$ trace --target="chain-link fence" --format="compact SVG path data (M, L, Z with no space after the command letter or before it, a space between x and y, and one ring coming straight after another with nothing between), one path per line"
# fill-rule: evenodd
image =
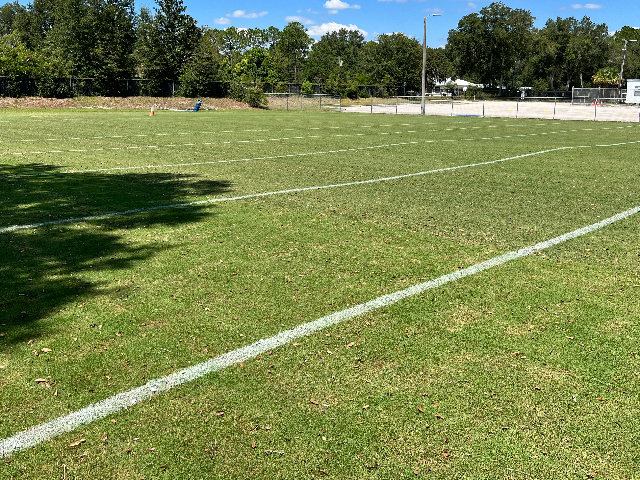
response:
M341 111L342 104L341 97L337 96L320 94L308 95L281 93L273 93L271 94L265 94L268 101L268 108L272 110L297 111Z
M574 88L572 90L572 104L585 104L608 103L619 103L623 102L626 95L626 89L619 90L616 88Z
M40 78L26 77L14 77L0 76L0 97L12 97L35 96L58 98L64 98L78 96L104 95L121 97L138 96L150 96L169 97L180 93L182 84L177 80L122 79L103 81L93 78L63 77L44 77ZM211 81L199 86L199 95L214 98L221 98L227 96L230 83L221 81Z
M450 97L430 96L425 99L424 115L470 117L523 118L561 120L584 120L601 121L640 122L640 106L621 103L605 103L599 102L573 104L570 98L526 97L505 97L482 100L467 99L460 97ZM363 99L355 101L342 100L341 111L359 113L404 114L420 115L422 110L420 95L410 97L395 97Z

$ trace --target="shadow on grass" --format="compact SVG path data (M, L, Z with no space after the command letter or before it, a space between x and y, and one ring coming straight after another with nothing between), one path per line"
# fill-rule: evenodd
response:
M7 346L46 334L51 327L41 320L75 302L79 303L94 295L105 292L106 286L88 281L82 272L125 270L149 258L161 248L156 244L141 246L131 245L122 234L122 230L163 226L173 227L201 221L211 216L211 205L141 212L92 221L90 225L71 223L0 233L0 345ZM57 167L38 164L18 167L0 164L0 228L16 225L23 225L182 203L229 191L232 187L228 182L201 179L191 175L164 173L86 174L55 174Z

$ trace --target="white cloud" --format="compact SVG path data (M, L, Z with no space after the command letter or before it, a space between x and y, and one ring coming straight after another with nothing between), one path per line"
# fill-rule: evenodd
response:
M244 10L237 10L230 14L226 14L226 17L234 18L238 18L253 19L261 17L268 14L269 13L265 11L259 12L249 12L249 13Z
M432 14L442 15L444 12L444 10L439 8L430 8L423 10L427 13Z
M322 7L328 9L328 13L333 14L337 14L340 10L349 9L361 9L360 5L355 4L351 5L341 0L327 0Z
M304 25L314 25L317 23L316 22L312 20L305 17L299 16L288 16L284 17L285 21L290 22L298 22Z
M220 25L227 25L231 23L231 22L228 18L222 17L220 18L216 18L214 19L214 23Z
M599 9L604 7L603 5L597 4L588 3L588 4L581 5L583 4L573 4L572 3L571 8L576 9Z
M353 31L359 31L364 37L368 37L368 32L365 31L352 24L349 25L339 24L335 22L327 22L307 29L307 33L311 36L316 37L320 37L325 34L331 32L338 31L341 29L345 29Z

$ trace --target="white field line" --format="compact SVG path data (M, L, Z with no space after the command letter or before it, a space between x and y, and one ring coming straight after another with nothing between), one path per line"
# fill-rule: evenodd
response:
M103 147L79 149L53 150L6 152L0 153L0 157L5 156L21 156L60 153L82 153L139 150L148 149L174 148L256 143L275 142L294 140L334 138L344 138L369 136L372 134L357 133L355 134L340 134L324 136L317 135L284 137L264 139L242 140L190 143L155 145L141 145L110 147ZM525 137L543 135L554 135L573 132L593 130L594 129L573 129L548 132L475 138L431 140L416 142L401 143L397 145L416 143L430 143L485 140L496 140L517 137ZM111 169L93 169L35 174L2 176L0 178L15 178L35 176L42 176L71 173L93 172L147 168L160 168L161 166L152 165L140 167L123 167ZM379 132L371 135L397 135L417 132L413 131L396 132ZM176 166L198 165L203 163L176 164ZM615 128L633 128L636 126L623 126ZM423 132L426 133L433 132L437 130ZM471 127L475 129L484 127ZM279 157L265 157L269 158L281 158ZM352 151L348 149L340 151ZM467 128L456 128L462 130ZM488 128L497 126L488 126ZM320 154L325 152L317 152ZM172 165L164 165L164 167Z
M22 178L74 174L95 173L102 172L130 170L180 167L203 165L208 165L225 163L244 162L262 160L281 159L285 158L307 156L331 154L352 152L373 149L417 144L421 142L401 142L394 143L361 147L312 152L307 152L269 156L219 160L203 162L193 162L173 164L163 164L139 166L121 167L115 167L95 169L72 170L31 174L21 174L2 176L0 178Z
M333 150L270 156L220 160L201 162L192 162L172 164L161 164L125 167L114 167L94 169L72 170L28 174L0 175L0 178L25 178L60 175L134 170L183 167L203 165L276 159L291 157L319 155L360 151L371 149L427 143L450 142L455 141L448 139L434 140L404 142ZM495 140L511 138L515 136L533 136L577 132L577 129L548 132L516 135L507 135L491 137L469 138L461 139L457 141ZM121 150L147 148L159 148L164 146L138 146L136 147L117 147L101 149L93 149L89 151L112 150ZM43 153L63 153L59 151L53 152L19 152L0 154L1 155L19 155ZM203 144L163 145L167 147L213 145L213 143L201 143ZM85 152L90 150L70 150L67 152ZM629 128L627 126L615 128ZM311 139L320 137L307 137ZM355 134L356 137L363 134ZM474 129L481 127L470 127ZM416 133L410 131L406 133Z
M295 128L275 129L255 129L233 130L207 131L186 132L164 133L139 134L121 135L92 136L86 137L55 137L36 139L0 140L0 144L5 143L29 143L44 142L67 141L101 140L116 139L139 138L164 137L198 135L230 134L280 131L290 131L313 130L315 131L327 129L334 129L337 127L309 127L294 129ZM368 128L389 127L392 125L345 125L344 128ZM474 128L495 128L497 125L485 125L487 126L473 127ZM465 127L457 127L449 130L465 130ZM435 132L440 130L432 129L425 132ZM409 126L409 124L403 124L400 126ZM425 125L431 125L430 122Z
M568 149L576 147L562 147L484 162L454 166L413 173L373 179L335 184L306 187L244 195L232 197L223 197L183 203L140 208L97 215L49 221L24 225L17 225L0 228L0 234L14 231L38 228L43 226L58 225L70 223L79 223L93 220L97 220L143 212L210 204L255 198L317 190L345 187L383 182L442 172L492 164Z
M141 386L105 399L74 412L37 426L0 441L0 457L4 457L34 446L125 409L140 402L209 374L254 358L259 355L334 325L378 309L392 305L402 300L520 258L525 257L600 229L618 221L625 219L640 212L640 206L636 206L609 218L519 250L510 252L416 285L331 314L282 332L266 339L261 339L251 344L187 368L164 377L152 380Z
M244 129L242 130L199 131L187 132L157 133L143 134L115 135L96 136L80 137L54 137L33 139L0 140L0 144L5 143L30 143L40 142L71 141L95 140L114 139L138 138L182 136L195 135L199 135L236 133L244 133L267 132L274 131L273 129ZM320 130L320 127L311 127L309 128L302 128L302 130ZM276 129L275 131L293 131L294 129L289 128L287 129ZM373 126L347 125L349 127L361 127L365 128Z
M97 215L49 221L23 225L17 225L0 228L0 234L9 232L70 223L78 223L143 212L217 203L293 193L376 183L436 173L492 164L558 151L571 149L621 146L640 143L639 141L610 144L605 144L561 147L500 159L483 162L448 167L413 173L367 180L327 185L305 187L231 197L224 197L184 203L164 205L134 209ZM418 142L409 142L402 144L391 144L367 147L361 147L360 150L375 148L380 148L397 145L414 144ZM300 154L292 154L275 157L263 157L266 158L282 158L318 154L318 152ZM327 152L332 153L351 151L344 149Z

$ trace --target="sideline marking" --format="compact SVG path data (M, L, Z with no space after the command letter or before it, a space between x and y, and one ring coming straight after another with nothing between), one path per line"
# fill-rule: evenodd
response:
M454 170L503 162L510 160L570 149L606 147L620 146L640 143L640 139L637 141L609 144L569 146L546 150L490 161L443 168L389 177L336 184L306 187L238 196L234 197L224 197L184 203L147 207L91 216L80 217L23 225L17 225L0 228L0 234L8 232L43 227L41 226L58 225L69 223L77 223L149 211L177 208L239 200L284 194L368 184ZM358 148L361 150L402 145L416 144L419 142L406 142L408 143L391 144ZM309 152L311 153L293 154L264 158L283 158L318 154L321 152ZM236 161L247 161L253 159L244 159L240 160L229 160L214 162L204 162L201 164L216 163L222 163ZM322 153L335 153L355 150L342 149ZM148 168L146 167L125 167L129 168ZM429 143L435 141L425 141Z
M456 140L448 139L404 142L334 150L261 157L256 157L198 162L121 167L114 167L95 169L73 170L27 174L0 175L0 179L5 178L24 178L73 174L147 169L180 167L249 161L277 159L290 157L320 155L326 154L352 152L370 149L409 145L414 145L422 143L429 143L465 141L512 139L513 135L502 135L504 136L467 138ZM68 150L68 152L75 152L98 151L152 148L206 145L214 145L210 142L201 144L168 144L161 146L146 146L102 148L87 150ZM24 152L0 153L0 156L7 155L18 155L52 153L52 152L35 151L31 152ZM569 133L565 130L542 133L546 135ZM523 137L537 135L537 133L516 135ZM412 130L405 133L417 133ZM351 136L358 136L362 134L354 134ZM628 126L616 128L630 128ZM318 138L311 135L309 138ZM266 140L254 140L258 142ZM636 142L626 142L630 144Z
M123 211L97 215L49 221L32 224L11 226L0 228L0 233L29 229L52 225L59 225L69 223L79 223L92 220L96 220L142 212L175 208L182 208L192 206L255 198L308 191L343 187L376 183L454 170L498 163L561 150L570 149L576 147L561 147L553 149L536 152L500 159L477 163L454 166L413 173L345 183L297 188L291 189L244 195L233 197L222 197L191 202L133 209ZM297 156L292 154L281 156L286 157Z
M280 130L278 129L265 129L259 130L255 129L243 130L201 131L189 132L161 133L117 135L81 137L61 137L57 138L53 137L48 138L32 139L0 140L0 144L7 143L30 143L41 142L64 141L83 140L81 141L92 140L117 139L126 138L139 138L161 136L181 136L210 134L212 135L224 133L248 133L278 131L316 130L329 129L334 129L338 127L311 127L299 129L288 128ZM345 124L344 128L372 128L379 127L382 125L369 125ZM426 130L428 132L439 131L437 130ZM410 124L401 124L404 126L410 126ZM486 128L484 126L477 128Z
M254 358L259 355L334 325L398 302L426 291L529 255L587 234L640 212L640 206L636 206L609 218L519 250L506 253L439 277L334 313L279 333L266 339L261 339L249 345L229 352L161 378L152 380L141 386L105 399L69 414L37 426L0 441L0 458L29 448L125 409L138 403L209 374Z
M305 137L297 136L262 139L238 140L209 142L176 144L154 145L139 145L125 146L103 147L80 149L54 150L36 151L27 151L5 152L0 153L0 156L22 156L52 153L80 153L97 152L122 151L140 149L155 149L171 147L213 146L218 145L249 144L267 142L282 142L290 140L334 138L334 137L345 138L361 136L365 134L357 133L355 134L338 134L325 136L311 135ZM372 136L379 135L402 134L411 132L378 132L370 135ZM436 141L456 141L454 140L433 140ZM559 132L550 132L554 134ZM502 137L493 137L497 139Z
M355 137L365 135L360 133L353 134L341 134L322 136L318 135L283 137L264 139L238 140L195 143L155 145L142 145L107 147L103 147L79 149L32 151L0 152L0 156L23 156L56 153L77 153L100 152L169 148L174 148L200 146L230 145L235 144L269 142L277 142L300 139L318 139L338 137ZM460 139L460 141L499 139L509 138L508 135L479 138L472 138ZM516 135L521 137L534 136L541 134L552 134L569 133L565 130L542 133L533 133ZM15 178L24 176L50 175L68 173L70 172L59 172L46 174L24 175L0 176L0 178ZM416 133L415 131L407 131L405 132L379 132L371 135L382 135ZM87 172L106 171L111 169L98 169L96 170L85 170L75 171L71 173ZM432 140L429 142L453 142L459 140L449 139L444 139L440 140ZM148 167L124 167L121 169L152 168L156 166L150 166ZM637 128L634 124L616 128ZM579 130L575 129L571 132L584 131L591 131L591 128ZM427 130L423 133L438 132L442 130ZM496 127L495 125L491 125L486 128ZM409 142L405 144L417 143L421 142ZM326 153L324 152L318 152L315 154ZM484 128L486 127L472 127L475 128ZM145 135L133 135L136 136L147 136ZM191 165L189 164L177 164L180 165ZM339 128L337 127L327 127L330 128ZM267 157L270 158L279 158L277 157ZM458 127L455 129L462 129Z

